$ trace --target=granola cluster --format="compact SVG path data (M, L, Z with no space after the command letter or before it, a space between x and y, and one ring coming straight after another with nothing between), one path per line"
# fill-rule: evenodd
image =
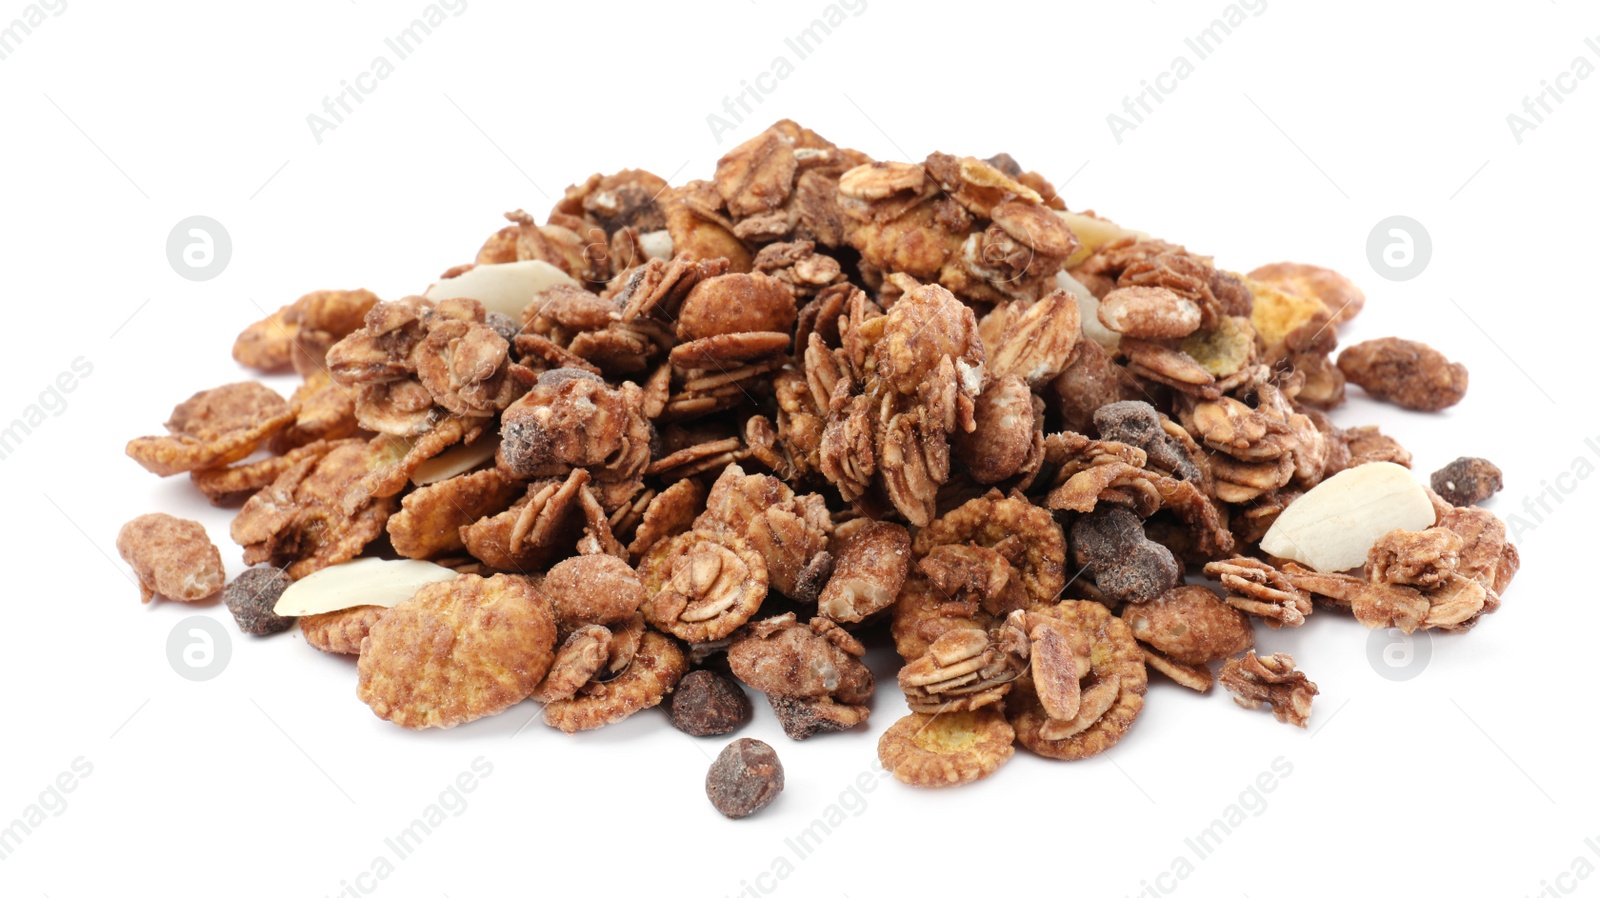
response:
M1068 207L1049 181L1004 154L986 159L934 153L919 162L877 161L785 120L726 154L710 179L673 186L645 170L593 176L569 189L543 222L517 209L474 255L420 294L386 301L360 289L313 292L245 329L233 349L242 365L300 377L289 399L252 380L204 391L178 404L161 435L131 440L127 454L158 476L186 473L212 502L239 507L230 532L251 569L224 593L242 628L262 635L293 626L317 649L358 655L358 694L377 715L405 727L448 727L536 700L548 725L574 734L664 703L675 726L692 735L726 735L750 719L755 689L793 740L863 726L877 688L868 649L892 643L908 714L883 731L879 758L899 780L922 787L967 783L991 775L1020 747L1049 759L1086 759L1125 738L1145 704L1151 670L1201 693L1219 681L1243 704L1304 727L1317 688L1285 653L1257 653L1257 628L1302 627L1320 603L1375 627L1464 631L1496 609L1520 562L1503 523L1478 505L1501 487L1501 471L1482 459L1460 459L1433 477L1434 494L1409 474L1410 452L1375 428L1335 424L1349 385L1408 409L1438 411L1463 398L1467 370L1424 344L1387 338L1338 350L1339 329L1367 304L1353 282L1320 267L1280 262L1237 274L1212 257ZM119 543L146 597L199 600L224 588L215 549L193 523L149 515L128 525ZM707 794L730 817L759 810L783 785L776 758L747 743L713 767ZM324 577L374 563L372 582Z

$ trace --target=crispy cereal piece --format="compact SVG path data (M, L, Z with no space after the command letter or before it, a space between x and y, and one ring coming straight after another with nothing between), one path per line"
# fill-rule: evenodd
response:
M911 540L905 527L889 522L869 521L841 542L836 553L832 573L818 600L818 614L842 623L857 623L893 604L904 585L909 569Z
M1234 701L1243 708L1255 709L1267 704L1278 721L1304 728L1309 718L1313 697L1319 693L1316 684L1308 680L1305 674L1296 669L1294 659L1284 652L1259 657L1253 649L1241 658L1230 659L1224 663L1218 679L1234 696Z
M646 597L645 588L636 572L624 561L605 553L569 558L551 567L542 584L542 591L551 601L559 625L564 632L589 624L610 625L634 618Z
M370 500L353 513L347 513L340 500L377 464L371 445L360 440L339 444L320 458L306 458L281 474L273 483L247 500L229 529L234 540L243 547L246 565L267 562L286 569L295 580L324 567L354 558L365 545L382 533L386 520L397 502L393 497Z
M1150 602L1127 605L1120 613L1136 639L1153 647L1165 656L1180 664L1200 665L1234 655L1254 646L1253 630L1245 613L1224 603L1214 592L1204 586L1180 586L1169 590Z
M1438 411L1452 406L1461 401L1468 387L1468 371L1464 365L1449 361L1442 353L1423 343L1395 338L1384 338L1362 342L1346 348L1339 355L1337 366L1350 382L1360 386L1375 399L1389 401L1404 408L1421 411Z
M710 532L722 532L742 537L764 560L770 587L787 596L795 597L804 573L820 553L825 552L832 525L823 497L814 493L797 495L777 478L762 474L747 475L738 464L729 464L711 487L705 512L695 521L695 529Z
M697 479L683 479L667 487L654 497L646 508L628 548L630 557L640 559L660 542L690 529L694 520L703 509L708 490Z
M850 730L866 722L870 715L870 706L845 704L827 696L803 698L768 694L767 700L786 735L796 741L803 741L815 735Z
M709 642L724 638L751 618L761 605L768 592L766 565L761 556L742 537L729 533L692 530L656 545L641 562L638 570L650 597L642 607L647 619L653 625L690 643Z
M630 664L619 676L603 682L591 682L573 697L549 703L545 706L544 723L567 734L593 729L622 720L640 711L658 705L688 670L688 660L678 643L668 636L646 629Z
M366 475L348 489L343 501L346 512L352 514L373 497L391 497L405 489L412 476L423 463L458 444L472 444L484 435L489 418L463 418L452 416L441 420L430 430L414 439L401 438L390 435L379 435L372 440L374 463Z
M360 653L362 643L371 628L389 609L379 605L363 605L326 613L304 616L299 619L301 630L308 644L326 653L355 655Z
M296 413L283 398L260 383L249 381L227 385L198 393L176 406L166 424L169 435L139 437L128 442L126 453L147 470L164 477L201 468L230 464L248 456L266 439L291 424Z
M550 670L532 696L537 701L548 703L570 698L602 671L610 660L612 635L606 627L595 625L585 625L574 630L555 652Z
M176 601L190 602L212 597L224 586L225 575L219 552L200 523L161 513L140 515L127 523L119 531L116 543L119 552L135 571L143 603L147 603L157 596Z
M864 648L845 632L823 619L814 619L810 626L798 622L792 612L751 624L727 649L729 669L740 681L771 696L794 698L832 698L845 705L864 705L875 691L871 671L859 660Z
M913 541L913 555L918 560L925 558L936 546L974 543L981 547L1016 555L1007 559L1019 574L1030 601L1034 603L1052 603L1065 586L1064 566L1066 554L1066 541L1061 529L1049 512L1020 497L1003 497L997 489L969 501L945 514L917 533Z
M1187 664L1176 661L1145 645L1143 651L1147 668L1165 675L1183 687L1202 693L1208 693L1214 685L1214 676L1205 664Z
M263 319L252 324L238 335L232 349L232 357L241 364L263 371L277 371L289 367L294 349L294 338L299 325L287 322L286 317L294 306L290 304L283 306Z
M355 413L355 397L351 390L334 383L325 370L309 376L290 398L290 404L296 415L294 422L272 438L271 447L274 452L285 452L319 441L331 441L354 436L359 429Z
M357 694L378 716L407 728L448 727L501 712L531 695L552 664L556 630L551 604L524 578L502 574L487 578L465 573L450 581L427 585L380 617L362 643Z
M1332 270L1308 264L1282 262L1259 266L1246 276L1253 281L1269 284L1302 297L1318 300L1328 311L1334 324L1343 324L1357 316L1364 309L1365 299L1363 292L1347 278Z
M879 739L878 752L880 761L900 782L917 787L941 787L971 783L991 775L1014 754L1015 731L998 709L987 708L974 711L960 711L931 714L912 713L895 722Z
M526 487L495 467L472 473L456 476L417 489L402 499L400 511L388 519L387 530L395 551L404 557L423 559L461 552L465 548L460 536L461 528L478 520L505 510Z
M1007 701L1007 714L1021 744L1038 755L1057 760L1078 760L1103 752L1122 738L1142 708L1147 687L1147 675L1143 653L1128 626L1097 602L1068 600L1042 612L1060 620L1089 640L1090 665L1081 681L1079 712L1071 721L1054 720L1047 715L1029 678L1018 679Z
M346 440L333 442L319 441L295 448L283 455L274 456L254 462L245 462L224 467L200 469L190 472L191 481L214 505L225 506L244 501L256 492L270 485L285 472L306 459L319 458L342 444L365 442L360 440Z

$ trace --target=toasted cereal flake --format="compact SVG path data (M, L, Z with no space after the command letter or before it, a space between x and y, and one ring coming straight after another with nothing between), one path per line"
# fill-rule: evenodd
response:
M138 581L142 602L147 603L157 596L177 601L190 602L212 597L222 588L225 577L220 555L200 523L161 513L153 513L140 516L126 523L119 532L116 542L119 553L132 566Z
M360 653L362 642L373 625L389 608L375 605L361 605L330 612L299 617L299 622L302 633L308 644L326 653L356 655Z
M993 707L974 711L957 711L934 714L911 713L892 724L879 739L878 750L880 761L900 782L917 787L939 787L968 784L991 775L1014 754L1013 744L1015 732L1002 713Z
M362 643L357 694L378 716L407 728L448 727L501 712L531 695L552 664L556 633L554 616L548 603L525 578L509 575L483 577L465 573L449 581L429 584L381 616Z
M545 708L544 723L567 734L598 728L623 719L660 703L688 670L688 660L678 643L669 636L646 630L630 665L614 679L591 684L571 698L549 703Z
M1018 681L1006 703L1006 712L1021 744L1038 755L1057 760L1077 760L1101 753L1121 739L1143 707L1148 678L1143 653L1128 626L1097 602L1068 600L1046 612L1088 639L1090 665L1081 680L1081 697L1078 713L1072 721L1050 719L1027 678Z
M295 412L281 396L257 382L245 381L200 392L176 406L166 425L169 435L140 437L128 442L126 453L147 470L163 477L203 468L229 464L247 457L263 441L294 422Z

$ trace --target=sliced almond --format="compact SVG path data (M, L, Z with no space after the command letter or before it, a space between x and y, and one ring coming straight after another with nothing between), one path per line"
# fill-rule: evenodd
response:
M1055 274L1055 286L1060 289L1065 289L1075 297L1079 306L1081 327L1084 336L1109 349L1115 349L1120 341L1122 335L1108 328L1100 322L1098 315L1100 300L1083 284L1064 271Z
M670 232L665 230L640 233L638 245L648 258L658 258L668 262L673 256L673 242Z
M1121 226L1109 220L1080 213L1057 211L1057 215L1061 217L1079 241L1080 247L1067 259L1066 266L1069 270L1078 265L1100 247L1127 237L1134 237L1141 240L1149 238L1148 234ZM1084 320L1090 320L1087 315Z
M424 296L434 303L445 299L467 298L479 301L487 311L503 313L520 322L522 311L537 293L557 284L579 285L577 281L554 266L541 260L527 260L516 262L478 265L456 277L439 281L430 287Z
M388 608L410 598L424 585L455 579L455 571L430 562L410 559L397 560L363 558L324 568L293 583L284 591L274 607L274 613L283 617L295 617L332 612L365 605L373 605Z
M1330 477L1290 504L1260 541L1261 550L1278 558L1297 561L1325 574L1361 567L1377 539L1394 530L1420 531L1432 526L1436 517L1428 492L1406 468L1388 461L1360 465Z
M445 480L473 470L494 457L500 442L500 437L496 434L483 437L469 445L459 445L427 460L418 466L411 476L412 483L419 487Z

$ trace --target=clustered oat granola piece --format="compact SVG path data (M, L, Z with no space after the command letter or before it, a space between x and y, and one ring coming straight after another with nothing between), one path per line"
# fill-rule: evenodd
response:
M301 379L289 399L253 381L202 391L174 408L166 434L131 440L127 454L160 476L184 472L211 502L240 508L230 531L253 566L226 594L242 629L263 635L289 626L272 608L286 586L322 569L372 555L434 562L425 585L391 608L357 588L301 613L299 631L317 649L358 655L358 694L377 715L407 727L449 727L535 699L550 727L576 734L664 703L676 727L692 735L725 734L749 719L755 689L793 740L865 725L877 683L865 660L872 645L893 644L909 713L883 732L878 756L899 780L918 786L961 785L993 774L1020 746L1047 759L1076 760L1106 751L1127 735L1145 703L1150 670L1204 693L1219 680L1238 702L1304 727L1317 689L1285 654L1256 654L1258 620L1271 629L1304 626L1317 602L1375 627L1464 631L1496 609L1520 562L1503 523L1478 505L1501 487L1501 471L1480 459L1457 459L1411 496L1404 529L1358 537L1308 510L1359 506L1364 497L1318 493L1274 531L1284 512L1341 472L1411 465L1411 453L1375 428L1334 423L1348 384L1409 409L1441 410L1463 398L1467 370L1420 342L1385 338L1338 350L1339 332L1367 303L1350 280L1318 266L1278 262L1238 275L1208 256L1067 206L1050 183L1003 154L987 159L933 153L920 162L877 161L785 120L727 153L710 178L675 186L641 169L593 176L568 190L543 223L523 210L425 292L386 301L364 290L316 291L248 326L233 346L241 364ZM129 523L118 542L148 597L199 600L222 588L221 565L199 525L149 515ZM713 769L707 794L733 817L759 809L782 785L776 759L747 745ZM1261 548L1317 559L1319 538L1365 567L1317 571Z

